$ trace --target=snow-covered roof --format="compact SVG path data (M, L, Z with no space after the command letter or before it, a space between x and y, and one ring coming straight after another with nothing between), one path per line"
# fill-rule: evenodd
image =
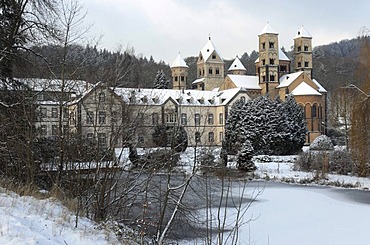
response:
M212 91L190 90L183 90L161 89L144 89L122 88L112 88L113 91L123 99L124 102L128 104L147 105L161 105L171 99L178 105L205 106L211 106L226 105L242 88L236 88L223 91Z
M292 82L296 80L304 71L299 71L294 73L283 75L279 80L279 86L278 84L277 88L281 88L289 86Z
M194 84L195 84L203 82L205 78L200 78L195 80L191 83Z
M283 51L279 48L279 52L278 56L279 54L278 58L279 56L279 62L280 60L285 61L290 61L290 60Z
M228 71L241 70L246 71L246 69L238 57L236 57L228 70Z
M259 85L259 80L257 76L239 75L234 75L228 74L230 75L227 75L236 86L236 87L246 89L261 89L261 87Z
M273 34L278 34L271 26L268 21L267 23L260 33L259 35L266 34L266 33Z
M317 90L321 93L327 93L327 91L316 79L312 79L313 82L317 85L319 89Z
M188 66L182 57L180 53L179 53L176 58L171 65L170 68L177 67L184 67L188 68Z
M291 93L291 94L296 95L322 95L318 91L313 88L306 83L304 82L303 82L297 86Z
M65 80L63 85L63 81L59 79L50 79L28 78L22 78L20 79L16 79L21 82L25 83L31 90L41 92L41 91L54 92L61 92L62 90L62 86L64 86L63 90L68 93L72 93L81 94L83 93L88 89L94 86L94 84L89 83L85 81L79 80Z
M204 61L207 61L213 52L215 51L222 60L220 53L216 50L216 49L214 45L211 40L211 37L209 37L208 41L204 47L203 47L201 51L201 55L203 56Z
M294 38L294 39L302 37L308 38L312 38L312 37L308 31L303 27L305 26L302 26L300 30L298 30L297 34Z

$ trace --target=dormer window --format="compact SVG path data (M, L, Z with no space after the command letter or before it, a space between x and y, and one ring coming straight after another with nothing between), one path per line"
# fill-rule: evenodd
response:
M274 42L269 42L269 46L270 50L272 48L274 48Z

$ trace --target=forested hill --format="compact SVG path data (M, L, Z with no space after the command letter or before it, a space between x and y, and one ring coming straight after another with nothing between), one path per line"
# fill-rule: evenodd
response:
M156 74L159 70L163 70L168 80L171 75L169 65L161 61L156 63L152 57L148 58L136 55L133 49L129 49L121 52L112 52L107 50L89 46L84 47L75 45L68 48L67 57L67 75L68 79L80 79L92 82L104 81L114 85L125 87L132 87L151 88ZM356 38L349 40L344 40L326 45L315 47L313 51L313 75L329 92L340 85L348 83L359 83L356 74L359 68L359 62L364 45L365 38ZM63 49L59 46L49 46L33 47L33 53L21 53L22 61L15 64L15 70L16 77L35 77L40 78L61 77L61 60ZM255 75L255 67L254 63L258 56L258 52L253 51L249 54L245 53L239 57L246 68L249 75ZM191 87L191 83L196 77L196 68L197 56L184 58L189 67L188 86ZM225 69L227 70L233 60L225 60ZM292 60L292 51L286 53Z

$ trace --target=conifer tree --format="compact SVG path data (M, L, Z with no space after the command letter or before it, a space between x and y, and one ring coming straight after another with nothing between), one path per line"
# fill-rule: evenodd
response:
M161 71L158 71L156 76L154 80L154 83L153 88L158 89L169 89L170 87L170 82L166 77L163 71L164 70L159 70Z

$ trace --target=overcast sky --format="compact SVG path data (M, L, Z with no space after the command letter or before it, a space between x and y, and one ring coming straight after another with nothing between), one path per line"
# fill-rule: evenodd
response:
M85 23L94 24L90 30L90 36L98 36L103 35L98 47L116 51L121 45L124 49L128 46L134 47L136 55L142 54L147 57L153 56L156 61L162 60L171 64L179 52L185 57L198 55L210 35L214 44L224 59L230 59L245 52L250 52L258 49L258 35L268 21L279 34L279 46L289 50L293 44L293 39L302 24L313 37L313 46L326 44L344 39L350 39L356 37L363 26L370 27L370 1L366 0L351 1L347 0L266 0L262 1L254 0L80 0L87 12Z

